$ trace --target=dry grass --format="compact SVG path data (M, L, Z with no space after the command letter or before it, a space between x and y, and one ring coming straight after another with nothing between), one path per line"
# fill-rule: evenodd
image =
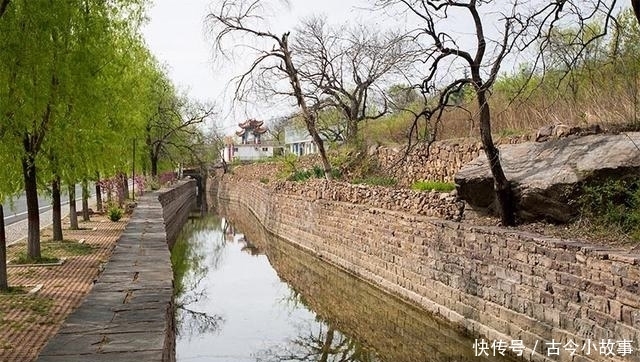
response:
M549 81L545 84L531 84L526 91L511 91L503 84L498 84L489 99L492 117L491 122L495 138L525 135L534 135L541 126L561 123L571 126L584 126L598 124L603 127L617 130L621 128L637 128L640 121L640 77L637 72L627 73L617 71L612 75L610 68L599 71L594 71L584 76L579 85L572 85L566 80L561 83ZM437 124L437 139L471 138L479 139L478 109L474 99L469 99L461 106L448 109ZM409 130L415 118L409 112L390 115L377 121L370 121L361 127L361 138L370 142L385 144L402 144L407 142ZM424 134L425 126L424 120L420 120L420 135ZM506 79L501 82L506 83L513 80ZM435 127L433 121L430 127Z

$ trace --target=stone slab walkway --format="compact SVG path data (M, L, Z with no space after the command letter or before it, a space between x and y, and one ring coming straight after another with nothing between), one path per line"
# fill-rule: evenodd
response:
M173 311L172 307L173 285L173 276L167 244L162 207L157 194L152 194L145 200L141 199L122 234L107 264L86 299L67 319L63 326L40 353L37 362L133 361L173 361Z
M128 221L126 217L117 222L112 222L104 216L93 215L90 222L80 222L80 230L68 230L68 218L63 221L64 237L68 242L59 243L49 242L52 232L50 226L42 230L42 255L66 258L66 262L62 266L14 267L8 268L9 282L11 286L33 286L42 284L41 290L32 295L0 295L0 361L33 361L45 344L56 332L70 313L79 305L90 290L101 268L102 264L106 263ZM8 232L15 243L8 248L8 260L26 251L24 238L26 234L19 222L10 226ZM83 245L77 242L82 239L86 239ZM43 221L50 217L40 215Z

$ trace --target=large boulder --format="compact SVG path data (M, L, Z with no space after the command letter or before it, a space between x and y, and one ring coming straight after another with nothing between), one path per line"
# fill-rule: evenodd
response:
M583 183L599 182L608 178L638 177L640 173L640 133L605 134L557 139L542 143L526 143L500 146L500 159L508 180L512 182L517 202L518 217L523 220L537 220L544 219L555 222L568 222L578 213L575 204L571 203ZM495 203L492 178L485 154L483 154L459 170L455 178L459 197L465 200L472 208L493 210Z

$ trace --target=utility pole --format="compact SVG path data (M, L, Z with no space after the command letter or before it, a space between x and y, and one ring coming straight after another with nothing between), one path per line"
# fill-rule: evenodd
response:
M133 156L132 163L132 189L133 193L132 196L132 200L135 201L135 181L136 183L135 174L135 167L136 147L136 138L134 138L133 141L133 153L132 158Z

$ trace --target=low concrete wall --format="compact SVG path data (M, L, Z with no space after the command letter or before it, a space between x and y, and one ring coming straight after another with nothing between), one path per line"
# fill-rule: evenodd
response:
M195 181L180 182L169 190L161 190L141 197L105 268L82 305L69 316L60 330L48 343L41 352L37 361L43 362L156 361L171 362L175 360L175 342L173 288L173 276L169 247L173 242L173 238L188 216L189 210L195 199Z
M546 361L548 342L561 342L564 347L570 340L582 347L592 342L599 348L601 340L632 341L634 351L632 356L616 356L620 361L639 360L638 345L640 338L640 297L638 293L640 278L640 256L576 241L568 241L517 232L501 228L479 227L431 218L409 212L387 210L366 205L323 199L313 199L302 195L282 194L260 183L237 183L223 179L217 191L218 198L239 202L250 210L268 230L384 289L416 304L488 340L522 340L527 349L524 355L526 360ZM588 355L578 349L575 358L563 350L558 360L587 361L607 359L596 351Z

